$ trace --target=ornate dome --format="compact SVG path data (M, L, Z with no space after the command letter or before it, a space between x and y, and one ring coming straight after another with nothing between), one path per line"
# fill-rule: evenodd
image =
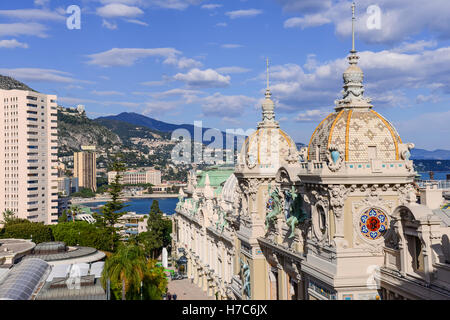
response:
M242 147L240 155L240 163L246 165L249 169L256 168L273 170L277 171L279 167L286 163L290 157L295 157L297 151L295 143L285 132L280 129L279 123L275 120L274 103L271 98L271 93L268 84L265 95L265 99L262 105L262 115L263 121L258 123L257 130L247 138Z
M320 159L326 159L326 153L330 147L335 147L344 157L344 161L357 162L367 162L369 159L369 147L373 147L376 153L378 159L386 161L399 160L399 144L403 143L397 132L390 122L372 109L362 110L349 108L345 108L328 115L318 126L311 137L308 149L308 160L317 159L316 153L319 149Z
M344 85L343 98L337 101L335 111L326 117L315 130L310 140L308 148L308 160L327 159L327 154L330 149L338 151L345 161L356 162L366 162L374 158L386 161L399 160L400 156L399 147L402 141L399 135L390 122L372 109L371 100L364 97L364 88L363 83L364 73L357 64L359 58L354 47L354 32L353 35L353 47L348 58L349 66L343 74Z

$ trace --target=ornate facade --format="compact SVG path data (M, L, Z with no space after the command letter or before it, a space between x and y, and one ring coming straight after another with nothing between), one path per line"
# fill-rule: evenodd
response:
M333 300L370 299L450 299L450 260L448 246L450 227L428 207L417 203L414 179L416 174L410 156L411 143L404 143L391 123L373 109L370 99L364 97L363 73L357 64L359 58L354 47L350 52L348 69L344 73L343 99L336 101L335 111L325 118L313 133L308 146L298 150L290 137L283 132L275 119L274 106L268 87L262 108L262 121L258 124L256 132L245 141L234 170L227 168L215 168L190 175L187 197L181 193L175 220L175 245L187 251L189 277L206 291L223 299L281 299L285 300L310 299Z

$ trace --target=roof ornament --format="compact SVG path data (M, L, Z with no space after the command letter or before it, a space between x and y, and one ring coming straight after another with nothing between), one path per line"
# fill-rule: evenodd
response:
M271 98L272 95L270 89L270 81L269 64L269 60L267 57L266 62L266 82L267 82L265 95L265 99L262 105L262 119L263 121L258 124L258 128L265 127L279 127L279 125L277 121L275 121L275 114L274 109L275 105L272 99Z
M364 73L358 65L359 57L355 48L355 23L356 19L355 14L355 1L352 4L352 48L348 60L350 65L343 74L344 86L343 95L343 99L336 101L336 111L339 111L345 108L373 108L370 104L371 99L363 97L364 91L363 81Z

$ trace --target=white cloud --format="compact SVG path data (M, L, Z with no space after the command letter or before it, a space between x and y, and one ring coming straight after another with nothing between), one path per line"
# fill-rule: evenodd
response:
M14 10L0 10L0 16L8 18L23 20L32 21L40 20L49 21L63 21L67 19L64 16L56 12L51 11L46 9L18 9Z
M211 10L216 9L224 6L220 4L204 4L206 5L202 5L201 8L204 9Z
M115 30L118 28L116 23L112 22L111 23L104 19L102 21L102 26L108 28L106 29Z
M34 0L34 4L37 6L41 6L45 7L49 5L50 1L51 0Z
M10 24L0 24L0 36L18 36L22 35L37 36L43 38L47 37L47 34L44 32L48 29L44 25L37 23L12 23Z
M200 4L203 0L149 0L145 2L151 6L155 6L168 9L183 10L187 8L192 5L196 5Z
M159 57L170 58L182 53L173 48L155 48L151 49L139 48L114 48L107 51L89 55L88 56L89 59L88 64L92 64L97 65L104 67L119 66L131 66L135 64L139 60L145 58L154 56Z
M225 87L229 86L231 78L230 76L224 76L220 74L216 71L212 69L200 70L196 68L191 70L185 74L179 73L174 76L174 80L185 82L189 87L196 88L208 88Z
M315 14L317 15L307 15L303 17L297 17L291 18L285 21L284 26L286 28L301 27L299 28L304 29L308 27L314 27L323 25L331 22L331 20L323 16L319 15Z
M450 47L428 50L419 53L401 53L394 50L385 50L377 52L365 51L360 53L360 65L365 74L365 82L366 96L371 97L375 107L392 106L398 106L403 107L412 105L413 101L407 98L406 92L412 90L428 90L434 96L450 94ZM308 69L295 64L278 65L271 67L271 88L275 98L279 100L283 109L291 112L325 106L332 108L335 100L341 98L342 84L342 75L348 64L345 58L324 62L317 61L314 56L308 56ZM261 73L259 78L262 82L266 75ZM424 102L425 95L415 100Z
M173 65L180 69L184 69L197 68L201 67L204 65L202 63L196 60L190 58L186 58L184 57L179 58L175 56L170 56L164 61L164 65L165 64Z
M0 43L0 48L27 48L29 47L28 44L19 42L15 39L10 39L12 40L1 40Z
M150 95L157 99L172 97L181 96L186 99L190 99L195 98L198 94L202 93L201 91L177 88L173 89L162 92L151 93L148 95ZM185 103L189 103L188 101Z
M92 93L92 94L100 96L104 96L119 95L121 96L126 95L122 92L114 91L100 91L94 90L90 92Z
M219 27L227 27L227 23L225 22L221 22L219 23L218 23L214 26Z
M144 13L140 8L126 5L121 3L112 3L96 9L96 11L98 15L105 18L109 18L124 17L133 18L143 14Z
M314 109L312 110L307 110L298 114L295 120L299 122L319 122L325 118L330 112L331 111L326 111L318 109Z
M144 26L147 27L149 26L149 24L143 21L135 19L125 19L125 21L131 23Z
M247 9L245 10L239 10L226 12L225 15L229 16L230 19L234 19L246 17L253 17L259 15L263 13L263 11L258 9Z
M243 45L235 44L225 44L221 45L222 48L229 49L239 48L243 47Z
M223 67L215 69L217 72L225 74L233 74L246 73L252 70L246 68L234 66L230 67Z
M52 69L28 68L21 68L11 69L1 68L0 73L14 78L24 82L29 81L45 82L66 83L71 83L75 82L82 83L91 83L88 81L78 80L72 77L70 73Z
M195 102L198 103L202 106L202 111L205 116L215 116L220 117L235 118L241 116L248 110L253 108L258 101L254 98L248 97L243 95L229 96L223 95L220 93L216 93L212 95L204 98L202 98Z
M359 0L356 9L356 27L357 37L368 43L386 43L391 44L406 40L412 36L427 31L442 38L450 38L450 7L446 0L410 0L406 6L404 0L377 0L374 4L373 0ZM318 22L333 23L337 34L343 37L351 37L351 1L347 0L326 1L296 0L278 0L286 12L300 12L303 16L288 19L285 23L286 27L300 26L304 28L322 25ZM367 24L370 14L366 10L371 5L377 5L381 10L381 29L368 29Z
M391 51L403 53L410 52L410 53L415 52L420 52L426 49L427 48L435 47L438 43L434 40L427 41L423 40L421 40L411 43L407 43L405 42L396 48L395 48Z

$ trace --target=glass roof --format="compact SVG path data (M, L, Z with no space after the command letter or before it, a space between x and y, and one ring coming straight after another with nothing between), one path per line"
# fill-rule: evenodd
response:
M0 300L30 300L34 292L45 275L50 268L50 265L46 262L40 259L33 258L24 260L12 268L0 285Z

